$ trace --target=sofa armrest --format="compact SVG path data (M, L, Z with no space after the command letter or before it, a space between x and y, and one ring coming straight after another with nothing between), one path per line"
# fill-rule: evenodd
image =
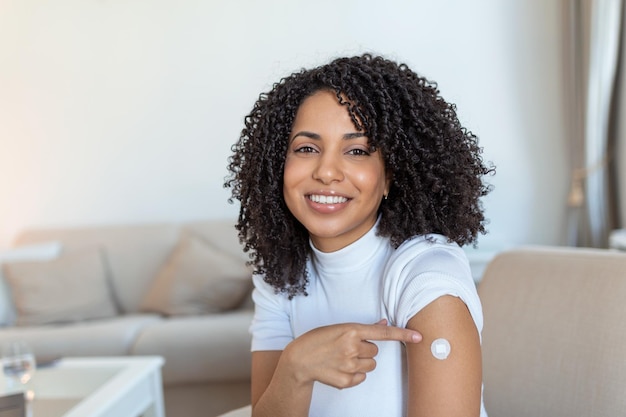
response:
M577 415L612 416L622 414L626 406L624 391L626 384L626 290L626 254L604 250L543 247L533 247L499 254L488 266L478 289L483 304L484 318L483 340L484 394L486 411L491 415L567 417Z

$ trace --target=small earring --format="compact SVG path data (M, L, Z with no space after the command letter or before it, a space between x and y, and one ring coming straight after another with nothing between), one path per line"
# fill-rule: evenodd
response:
M386 194L384 194L384 200L387 200L388 198L388 193Z

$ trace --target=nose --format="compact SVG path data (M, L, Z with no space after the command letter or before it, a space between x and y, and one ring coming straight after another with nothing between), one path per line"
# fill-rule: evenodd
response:
M339 182L343 180L344 176L340 158L330 153L321 153L318 159L318 162L313 172L313 178L318 181L322 182L324 184L329 184L333 182Z

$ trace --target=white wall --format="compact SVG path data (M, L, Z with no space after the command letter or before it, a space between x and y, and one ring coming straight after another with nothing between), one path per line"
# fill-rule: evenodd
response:
M348 0L184 1L146 0L0 0L0 248L8 246L19 230L29 227L184 220L237 215L237 207L226 203L229 193L222 188L230 146L237 140L244 116L260 93L281 77L304 66L322 63L335 56L372 51L406 62L416 71L438 82L445 99L457 103L461 120L481 139L486 159L494 161L499 171L490 181L497 188L485 201L491 232L480 240L481 249L501 248L524 243L560 244L567 180L562 102L560 2L537 0L436 0Z

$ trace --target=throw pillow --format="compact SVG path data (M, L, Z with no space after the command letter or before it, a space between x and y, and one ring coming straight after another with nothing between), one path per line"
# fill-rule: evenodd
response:
M21 326L71 322L111 317L116 315L117 311L111 295L111 290L101 250L95 246L63 255L55 260L44 262L18 262L3 265L3 270L6 281L11 291L17 315L16 324Z
M251 289L251 271L242 260L225 253L210 245L199 237L187 233L182 236L172 254L155 279L141 303L141 310L148 312L154 312L169 316L206 314L228 310L238 306Z
M10 291L2 274L2 264L23 261L45 261L57 258L60 254L62 250L62 245L60 242L52 241L40 243L20 246L6 250L0 251L0 326L9 326L14 324L15 320L15 313Z

